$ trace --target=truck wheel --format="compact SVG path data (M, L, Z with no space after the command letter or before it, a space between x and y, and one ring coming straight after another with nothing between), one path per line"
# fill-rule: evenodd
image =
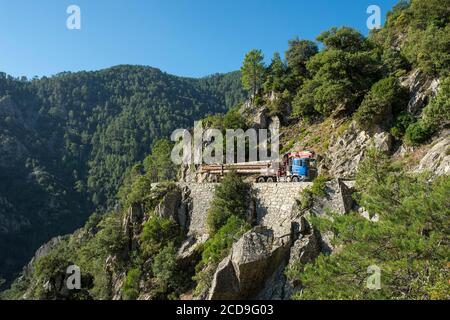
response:
M296 183L300 182L300 178L298 176L294 176L292 179L292 182Z
M213 183L217 183L218 181L218 177L216 175L212 175L214 176L211 176L210 181Z
M274 183L275 181L276 180L272 177L268 177L267 180L268 183Z
M260 177L258 178L257 179L257 183L262 183L266 182L266 181L265 177Z

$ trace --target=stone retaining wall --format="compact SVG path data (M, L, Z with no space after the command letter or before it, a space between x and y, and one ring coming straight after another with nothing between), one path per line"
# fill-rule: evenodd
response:
M273 228L275 237L282 236L286 229L290 225L292 209L296 202L300 197L301 190L311 185L311 183L254 183L253 187L256 197L256 202L257 224ZM207 233L206 222L207 212L211 205L215 189L218 184L208 183L179 183L178 185L187 192L192 200L192 210L190 218L189 234L199 238L205 237Z

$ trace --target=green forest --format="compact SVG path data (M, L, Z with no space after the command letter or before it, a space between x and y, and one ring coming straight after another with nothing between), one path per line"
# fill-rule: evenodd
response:
M5 74L0 74L0 132L2 153L0 157L0 221L5 220L0 231L0 276L10 280L31 257L40 245L54 236L72 232L83 224L93 211L103 211L118 205L117 193L127 170L151 152L151 146L158 138L167 137L177 128L190 128L195 120L211 114L223 112L245 99L246 95L241 86L239 72L196 79L176 77L149 67L123 65L95 72L62 73L55 76L30 80L13 78Z

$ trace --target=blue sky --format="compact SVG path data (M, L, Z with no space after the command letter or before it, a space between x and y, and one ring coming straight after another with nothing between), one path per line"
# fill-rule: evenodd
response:
M50 75L63 71L97 70L119 64L138 64L152 66L176 75L198 77L218 72L238 70L246 52L254 48L262 49L268 61L275 51L285 52L288 40L296 36L307 39L314 39L319 33L332 27L345 25L354 27L367 34L366 21L368 17L366 10L369 5L376 4L382 8L383 24L385 15L398 0L189 0L69 0L0 0L0 71L16 76L37 76ZM67 7L73 3L81 8L81 30L70 30L66 29Z

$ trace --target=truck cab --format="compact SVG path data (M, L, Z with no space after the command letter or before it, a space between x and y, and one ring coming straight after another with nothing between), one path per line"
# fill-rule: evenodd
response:
M314 158L314 152L305 151L304 152L292 153L285 155L286 172L286 180L294 182L307 181L313 180L316 174L316 162Z

